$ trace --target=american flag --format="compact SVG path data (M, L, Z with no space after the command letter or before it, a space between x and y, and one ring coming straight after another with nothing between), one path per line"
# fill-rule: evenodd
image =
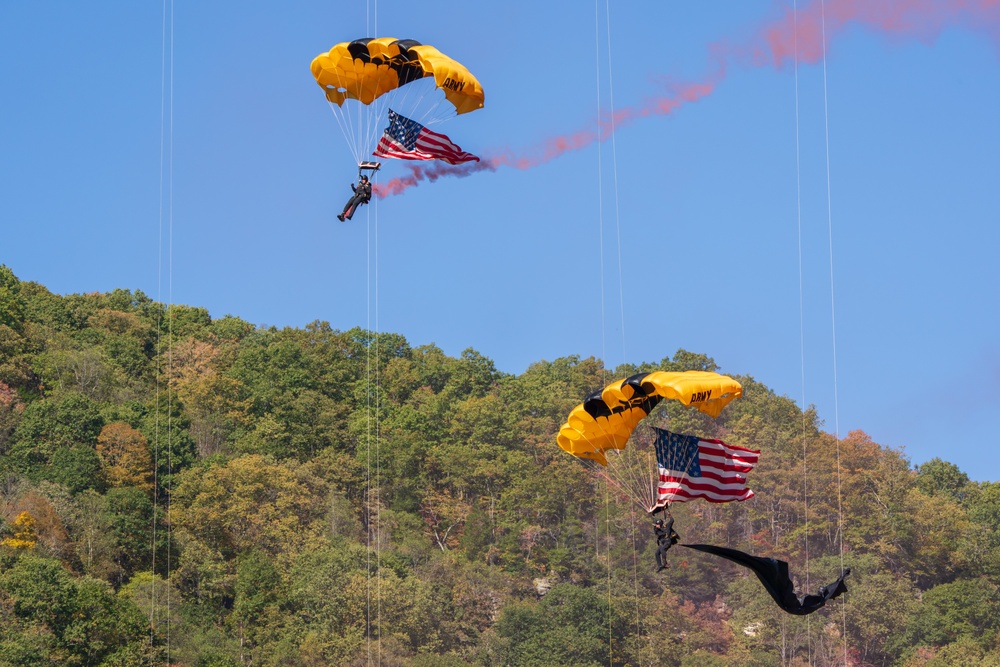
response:
M656 434L655 448L659 472L659 480L657 492L657 506L671 502L682 502L698 498L713 502L744 501L754 496L753 491L746 486L746 474L754 468L761 452L746 448L727 444L720 440L700 438L696 436L676 434L666 430L655 428Z
M479 160L478 156L465 152L445 135L433 132L422 125L389 109L388 114L390 122L372 155L381 157L414 160L428 160L437 159L452 164Z

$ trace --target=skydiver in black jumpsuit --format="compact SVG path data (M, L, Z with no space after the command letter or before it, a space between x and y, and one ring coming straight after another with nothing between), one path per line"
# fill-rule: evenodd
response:
M352 182L351 187L355 194L352 197L346 204L342 213L336 216L341 221L350 220L359 205L368 203L372 195L372 187L366 175L362 175L357 188Z
M680 538L673 528L674 519L668 510L666 523L661 519L657 519L654 523L654 531L657 541L656 561L658 566L657 573L670 566L665 561L666 552L670 549L672 545L678 542Z

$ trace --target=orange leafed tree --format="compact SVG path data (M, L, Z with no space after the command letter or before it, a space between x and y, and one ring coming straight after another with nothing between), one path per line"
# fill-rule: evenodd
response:
M104 426L98 438L97 451L101 459L108 482L111 486L118 487L130 486L149 491L153 489L153 463L147 440L143 434L125 423L115 422Z

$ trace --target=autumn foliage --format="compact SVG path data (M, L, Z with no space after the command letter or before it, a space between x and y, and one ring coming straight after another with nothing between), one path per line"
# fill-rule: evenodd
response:
M678 546L669 552L671 569L656 575L649 518L555 445L555 434L568 411L608 377L650 370L719 370L709 356L682 350L657 361L606 370L600 360L570 356L534 364L518 376L504 373L473 349L451 358L435 345L413 347L399 334L335 330L322 321L300 328L258 328L234 316L212 319L203 308L158 304L139 292L59 296L0 269L0 665L337 665L452 666L577 665L925 667L1000 665L1000 483L975 481L941 457L914 466L900 450L884 447L860 430L840 438L824 431L815 412L743 375L744 395L714 420L676 405L660 405L649 422L762 450L750 501L725 505L690 503L673 509L682 541L720 544L787 560L801 590L812 592L850 566L849 593L810 618L783 615L747 571Z
M148 491L153 490L153 461L147 440L141 432L125 423L118 422L104 425L97 440L96 450L100 457L105 475L109 484L114 487L133 487Z

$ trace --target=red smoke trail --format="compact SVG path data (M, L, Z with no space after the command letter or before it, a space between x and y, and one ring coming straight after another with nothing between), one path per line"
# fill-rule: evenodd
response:
M822 35L824 27L829 40L852 25L859 25L890 36L931 42L947 29L956 26L986 31L996 42L1000 37L1000 0L832 0L823 5L818 1L798 13L797 21L799 62L815 63L821 60L823 54ZM795 58L796 18L789 8L782 18L762 28L747 48L737 49L735 53L749 54L753 65L781 67Z
M714 82L681 85L672 95L651 100L641 106L619 110L612 116L601 119L594 129L581 130L572 134L556 136L521 154L515 154L508 150L501 153L486 156L482 161L455 165L440 163L404 164L410 175L394 178L384 184L374 184L373 191L378 197L384 197L399 194L423 181L433 182L444 176L464 177L482 171L493 171L502 166L525 170L544 164L566 153L584 148L594 143L599 137L606 138L613 128L619 128L627 125L638 119L654 115L666 115L672 113L684 104L695 101L710 94L714 89Z
M930 43L947 29L956 26L987 32L995 43L1000 43L1000 0L828 0L823 4L818 0L798 11L797 18L790 8L778 19L760 27L746 43L735 46L719 42L710 48L718 63L718 72L702 82L673 86L667 95L654 98L638 106L620 109L611 117L602 118L593 128L551 138L521 154L515 154L508 150L485 158L482 162L459 165L434 164L407 165L410 174L374 187L379 198L399 194L423 181L433 182L444 176L463 177L481 171L494 171L501 166L528 169L544 164L570 151L579 150L607 137L612 129L619 129L641 118L671 114L684 105L709 96L724 77L729 61L734 60L744 65L780 68L794 60L797 31L798 61L805 63L816 63L822 59L824 27L828 43L849 27L857 25L897 38L914 38Z

